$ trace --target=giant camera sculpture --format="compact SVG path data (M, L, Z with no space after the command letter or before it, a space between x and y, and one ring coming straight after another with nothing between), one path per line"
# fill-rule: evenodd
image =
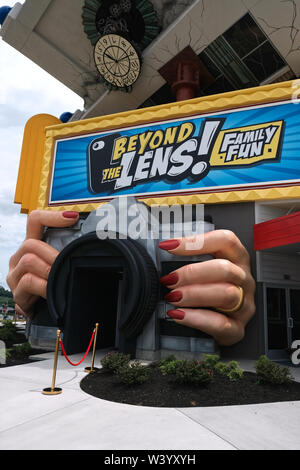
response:
M33 345L40 346L50 345L58 326L63 332L65 348L68 354L81 352L85 350L95 323L100 323L97 349L114 348L138 358L156 359L173 351L188 356L195 356L203 352L215 352L216 346L212 338L202 332L178 325L167 316L166 312L173 307L164 300L164 295L168 290L158 282L161 277L184 265L211 258L207 256L178 257L158 248L163 234L163 224L156 219L157 239L150 232L150 223L153 223L153 214L149 207L133 198L114 199L109 204L111 209L115 209L118 231L99 230L99 222L103 221L106 205L96 211L90 213L86 219L80 218L76 225L67 229L48 228L45 233L44 240L60 252L50 272L47 291L47 305L41 301L37 303L35 318L31 326L30 340ZM122 232L120 221L125 216L127 229L133 219L144 226L144 237L135 239ZM202 232L208 232L215 228L209 219L201 221ZM168 220L171 236L175 227L173 222ZM189 220L194 230L196 221ZM122 201L126 203L125 213Z

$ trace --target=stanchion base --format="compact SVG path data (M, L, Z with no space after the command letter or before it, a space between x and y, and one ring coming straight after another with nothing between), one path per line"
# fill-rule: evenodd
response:
M93 367L93 369L90 367L86 367L84 370L85 372L90 373L99 371L101 369Z
M60 388L54 388L53 391L51 387L50 387L48 388L43 389L42 394L47 395L57 395L62 393L62 389Z

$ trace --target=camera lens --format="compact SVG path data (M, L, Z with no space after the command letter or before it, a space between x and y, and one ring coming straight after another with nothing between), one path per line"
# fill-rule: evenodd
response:
M47 290L47 300L49 312L56 324L62 329L64 345L68 354L85 351L96 321L99 323L99 334L97 344L98 348L116 347L124 352L131 352L135 351L137 337L141 332L155 310L159 294L159 277L152 259L144 247L132 239L110 239L100 240L95 233L90 233L75 240L64 248L55 260L50 273Z

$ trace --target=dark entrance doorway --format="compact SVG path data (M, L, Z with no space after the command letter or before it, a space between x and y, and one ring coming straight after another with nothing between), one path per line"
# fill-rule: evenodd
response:
M282 287L274 285L265 285L265 302L267 326L267 348L268 356L273 359L288 358L289 355L288 350L291 346L293 341L300 339L300 288L290 287L292 286Z
M121 273L114 268L85 267L79 266L74 268L70 285L70 302L66 319L65 329L68 333L64 340L66 349L72 354L86 351L94 328L96 323L99 323L98 337L96 345L97 349L114 348L116 344L117 314L118 308L119 289Z

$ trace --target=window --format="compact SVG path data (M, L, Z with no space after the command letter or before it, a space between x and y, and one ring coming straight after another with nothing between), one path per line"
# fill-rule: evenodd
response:
M274 49L269 42L265 42L264 44L249 55L245 57L244 62L247 66L254 74L261 83L263 81L285 66L284 62Z
M247 14L214 41L203 51L198 55L216 81L207 88L201 91L200 95L204 96L257 86L281 70L286 73L288 72L292 75L289 79L295 78L283 59L250 14ZM175 101L170 85L166 84L143 103L140 107L152 106Z
M234 89L241 89L256 86L263 82L277 72L286 67L286 63L271 43L268 38L251 16L250 14L246 14L245 16L209 45L199 56L216 79L216 83L211 86L207 90L203 90L203 95L209 94L220 93L220 80L225 78L225 89L222 91L229 91L229 85Z
M267 40L266 36L257 24L248 13L234 25L226 32L222 35L241 59L250 53L259 46Z

